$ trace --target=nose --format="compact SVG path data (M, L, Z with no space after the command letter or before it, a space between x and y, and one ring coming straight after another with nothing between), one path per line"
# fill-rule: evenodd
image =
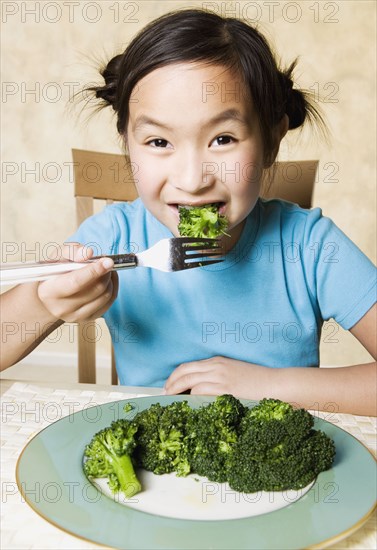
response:
M172 183L175 188L190 194L200 194L212 187L216 180L215 176L217 169L213 162L206 162L201 155L193 152L189 153L186 152L186 154L181 156L177 161L174 172Z

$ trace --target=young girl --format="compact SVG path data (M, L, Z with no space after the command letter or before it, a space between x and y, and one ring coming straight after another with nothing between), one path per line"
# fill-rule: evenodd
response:
M248 399L275 397L309 407L316 403L323 409L330 402L337 410L363 414L376 414L376 367L374 363L337 368L319 369L319 350L322 321L332 318L355 335L370 353L376 356L376 268L318 208L307 210L280 200L260 200L263 172L272 166L285 133L301 126L308 120L320 120L305 94L293 87L291 66L286 72L279 69L264 38L255 29L240 21L197 10L187 10L165 15L148 25L103 71L104 85L94 89L97 98L115 110L119 132L135 168L135 181L140 198L131 204L114 204L84 223L70 241L92 246L97 253L109 254L146 249L162 238L178 236L179 206L218 204L220 213L228 217L228 235L222 238L226 255L223 263L177 273L164 273L148 268L113 272L111 259L104 259L79 270L45 282L20 285L3 296L5 306L13 304L9 318L46 327L43 338L62 322L92 319L103 315L112 334L120 384L162 387L168 395L188 391L194 394L231 394ZM12 339L4 352L3 367L13 364L39 343L31 334L21 342ZM78 245L72 248L75 261L93 252ZM329 262L328 245L334 253Z

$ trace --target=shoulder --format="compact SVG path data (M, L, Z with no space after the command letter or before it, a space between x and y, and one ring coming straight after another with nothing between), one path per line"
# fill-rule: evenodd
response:
M265 215L277 214L282 216L289 220L299 219L306 220L306 218L313 216L317 218L322 216L322 210L317 207L309 209L304 208L295 203L294 203L280 199L260 199L261 208Z
M317 207L309 209L303 208L296 204L280 199L268 199L270 200L261 199L260 204L261 218L262 226L278 227L283 237L287 239L297 240L297 238L304 239L311 235L314 230L325 233L334 225L332 221L323 215L321 208Z
M141 200L139 198L132 202L117 202L107 205L97 216L102 215L110 219L123 219L131 217L145 216L146 210Z
M100 211L92 216L87 218L83 223L83 225L90 226L101 226L105 228L112 226L115 232L120 226L123 232L126 227L137 219L145 219L146 215L146 210L140 199L138 199L132 202L118 202L107 205Z
M101 216L104 222L111 223L115 231L123 231L130 227L144 223L147 216L147 212L141 200L139 198L132 202L120 202L107 205L98 216Z
M147 214L145 208L140 200L138 199L131 203L115 203L108 205L101 211L87 218L67 241L76 241L94 248L98 254L111 253L117 253L121 245L123 251L127 250L127 244L131 237L131 233L136 231L144 226Z
M321 260L321 265L330 263L349 268L351 262L356 267L362 263L370 269L374 267L372 263L360 249L329 217L324 216L321 208L317 207L309 209L305 209L295 204L277 199L261 201L261 225L264 238L273 236L285 246L293 245L300 251L303 262L307 265L314 267L312 259L318 268L318 260Z

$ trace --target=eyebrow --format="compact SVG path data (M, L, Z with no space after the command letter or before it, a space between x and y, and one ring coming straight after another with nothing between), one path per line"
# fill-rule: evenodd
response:
M248 124L241 112L236 109L229 109L220 113L214 117L209 120L203 127L211 127L216 125L222 122L226 122L232 120L239 122L244 125ZM173 128L168 125L167 124L152 118L146 115L142 114L137 117L133 126L133 132L138 130L145 126L153 126L161 128L169 131L173 131Z
M246 121L244 116L241 112L236 109L229 109L220 113L211 119L210 119L206 125L207 126L213 126L217 124L222 122L226 122L229 120L234 120L241 123L246 125Z
M154 119L146 115L141 115L137 117L133 126L133 131L139 130L141 128L145 126L156 126L162 128L166 130L172 131L171 127L164 123Z

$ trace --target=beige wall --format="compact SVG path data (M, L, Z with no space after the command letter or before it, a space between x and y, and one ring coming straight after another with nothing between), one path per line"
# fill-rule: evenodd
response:
M33 259L33 250L44 252L49 243L61 242L74 230L75 222L70 150L74 147L116 152L120 150L111 112L104 112L87 122L85 114L79 121L72 105L72 95L83 83L97 79L92 60L104 59L116 52L148 21L173 8L205 5L226 15L235 14L257 22L279 53L283 63L288 64L299 54L300 59L296 74L299 85L317 91L324 99L323 107L333 136L329 144L307 131L293 135L284 141L281 150L281 159L320 158L319 175L314 202L343 229L372 260L376 261L376 199L375 70L376 3L372 0L321 2L307 1L285 2L253 1L220 2L152 1L114 2L97 0L74 2L2 2L2 160L3 180L1 194L2 260ZM323 364L339 364L368 359L368 355L352 337L340 330L330 320L321 345ZM50 352L73 352L75 348L71 332L62 330L53 343L44 343L40 350Z

